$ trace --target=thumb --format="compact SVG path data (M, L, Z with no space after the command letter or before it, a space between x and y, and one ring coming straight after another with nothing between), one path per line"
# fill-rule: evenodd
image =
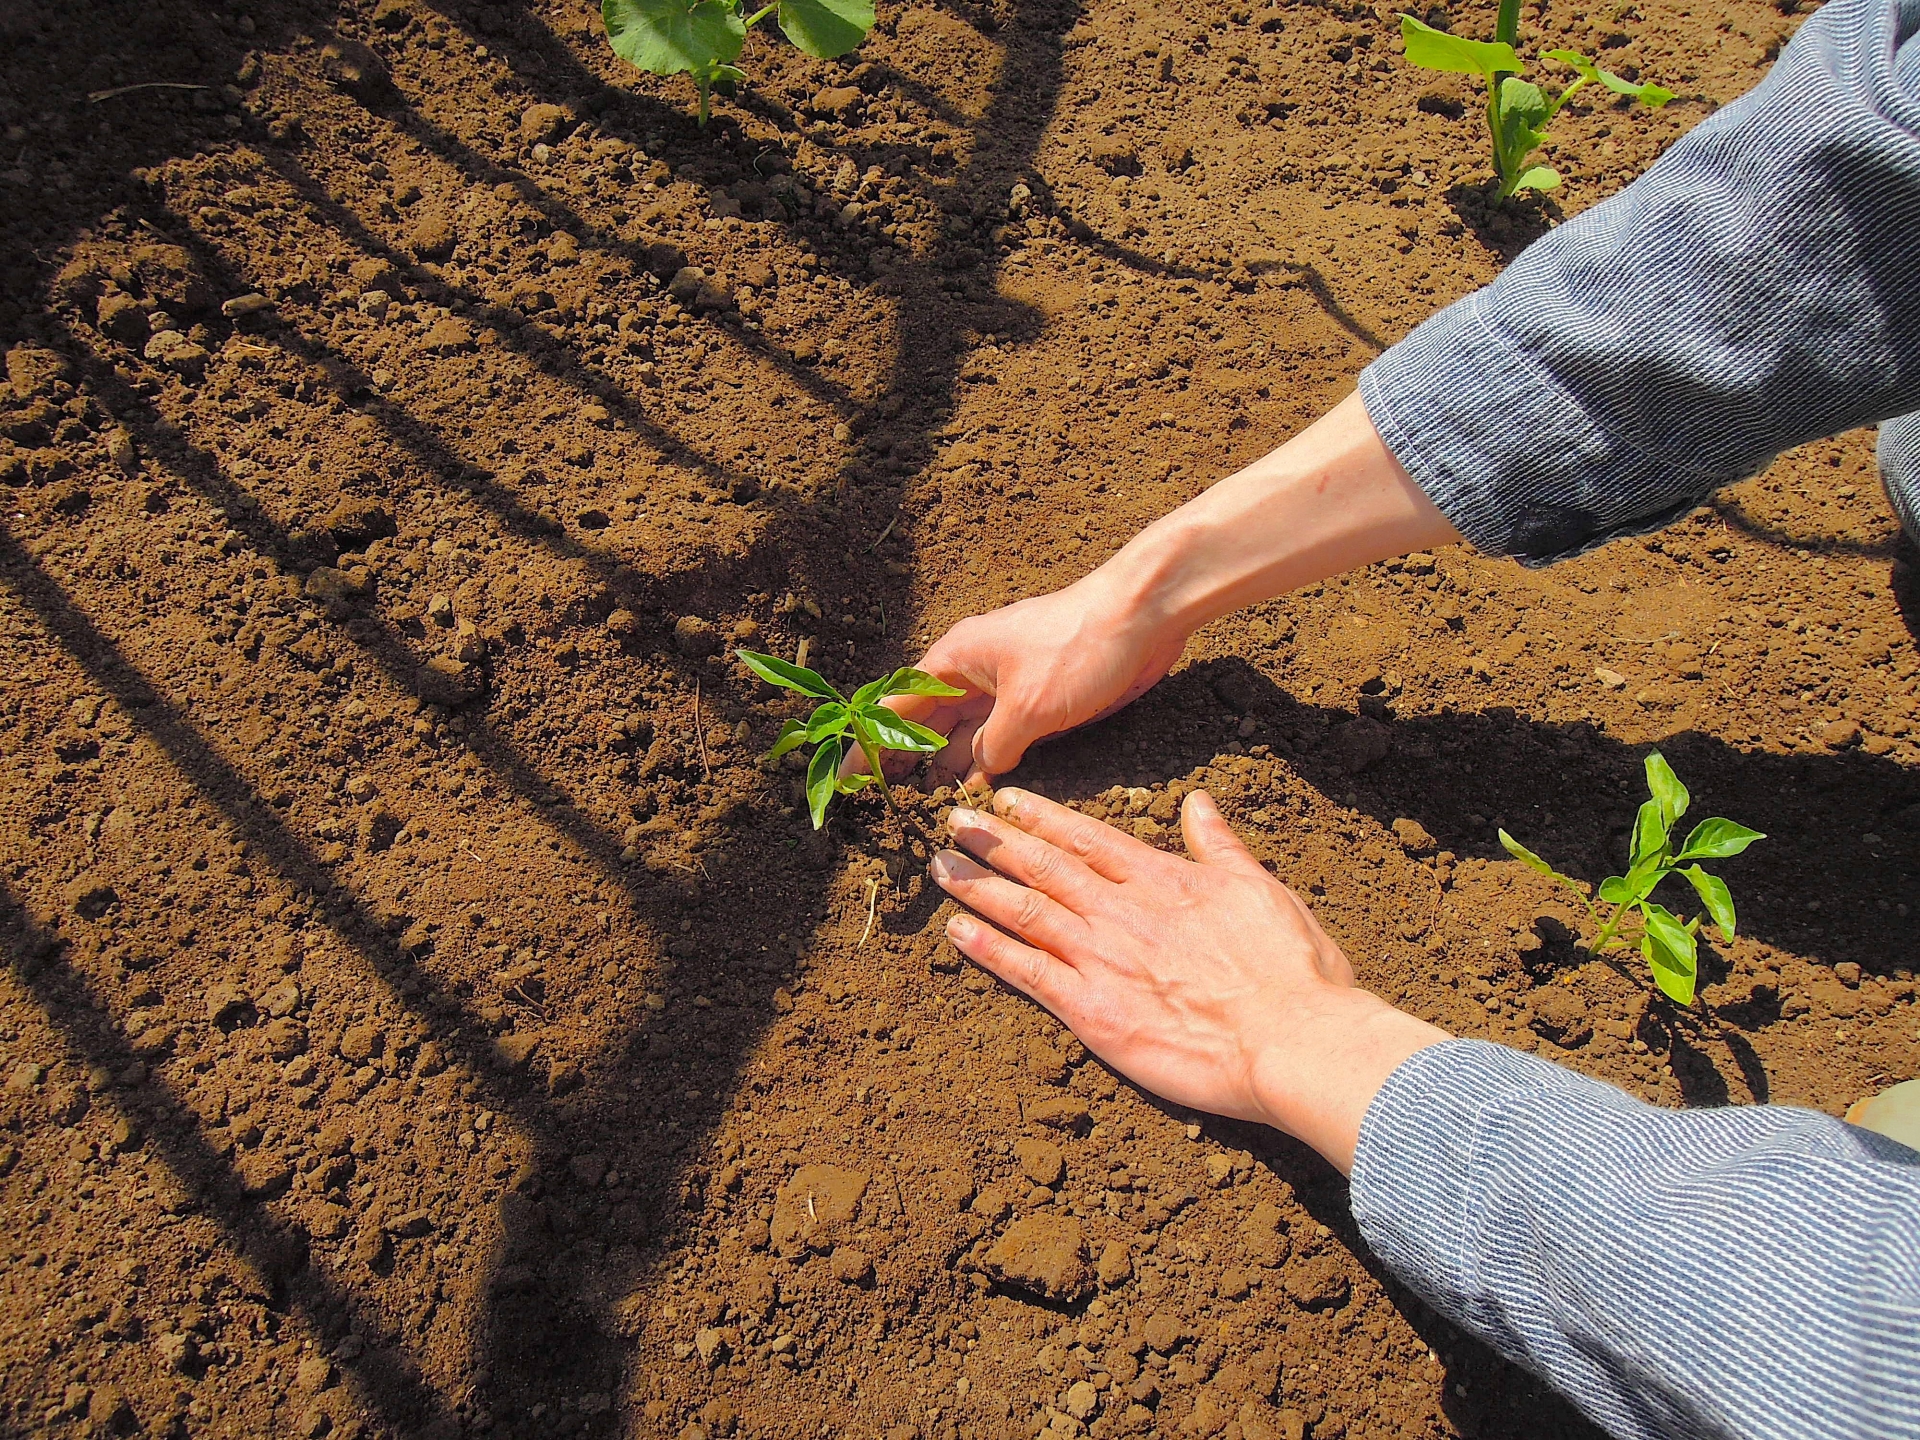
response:
M989 777L1004 774L1017 768L1027 748L1037 739L1031 721L1007 699L1001 696L975 735L972 748L976 767Z
M1195 790L1187 796L1182 806L1181 817L1183 835L1188 851L1198 863L1265 876L1264 870L1221 815L1209 794L1203 790Z

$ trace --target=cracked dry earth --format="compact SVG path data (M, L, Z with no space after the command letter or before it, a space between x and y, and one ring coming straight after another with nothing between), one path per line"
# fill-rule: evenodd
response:
M791 706L727 660L736 643L795 653L852 682L909 659L951 620L1081 574L1140 525L1301 427L1419 317L1483 282L1557 211L1488 212L1471 95L1398 64L1389 7L890 3L858 55L821 65L756 37L741 94L697 133L686 88L622 72L587 7L422 1L162 4L140 10L0 9L0 342L0 656L0 930L10 968L0 984L0 1428L13 1435L967 1438L1591 1435L1565 1406L1426 1310L1359 1246L1338 1176L1278 1136L1164 1108L1095 1063L1043 1013L955 962L923 864L951 794L899 785L900 822L866 797L811 833L793 772L757 760ZM1278 874L1310 896L1369 984L1444 1026L1538 1051L1669 1105L1793 1102L1834 1111L1920 1062L1906 906L1919 831L1912 576L1858 434L1803 448L1670 530L1536 574L1457 550L1377 566L1212 626L1170 679L1120 717L1038 751L1018 779L1170 847L1178 798L1204 783ZM1700 799L1772 837L1728 868L1746 931L1707 956L1702 1003L1677 1012L1634 970L1578 961L1565 899L1500 855L1498 824L1587 879L1617 866L1650 743L1659 742ZM1568 208L1609 194L1701 115L1753 85L1796 21L1771 5L1643 3L1599 15L1530 7L1528 33L1594 49L1681 92L1663 112L1575 105L1558 129ZM1492 7L1464 5L1451 22L1486 34Z

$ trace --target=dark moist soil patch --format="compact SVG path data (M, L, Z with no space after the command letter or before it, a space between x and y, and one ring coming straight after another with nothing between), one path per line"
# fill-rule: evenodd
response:
M792 772L756 760L791 707L724 659L743 641L857 680L908 659L954 618L1079 576L1143 523L1300 428L1417 319L1484 282L1559 210L1490 211L1472 97L1398 63L1389 12L1302 4L1080 11L1060 2L891 6L859 55L823 66L756 38L743 94L697 134L688 89L623 73L584 7L383 0L376 5L8 9L0 24L4 527L0 527L0 888L8 976L0 984L0 1389L8 1429L215 1435L1033 1436L1590 1435L1564 1405L1429 1314L1358 1245L1339 1179L1275 1135L1166 1110L1092 1063L1043 1013L955 964L922 867L950 794L898 789L904 822L859 799L813 835ZM1916 830L1914 588L1860 434L1804 448L1674 528L1538 574L1457 551L1378 566L1213 626L1166 684L1114 721L1039 751L1020 780L1170 846L1177 798L1204 783L1280 875L1311 896L1369 984L1443 1025L1543 1053L1668 1105L1790 1101L1835 1112L1920 1059L1907 946ZM1659 742L1700 799L1773 837L1728 867L1746 932L1709 954L1701 1007L1679 1016L1633 970L1577 962L1566 900L1500 856L1498 824L1588 878L1616 866L1651 743ZM1569 210L1611 194L1692 122L1752 86L1794 23L1771 4L1643 5L1608 23L1553 15L1540 42L1579 44L1681 92L1661 113L1579 105L1555 127Z

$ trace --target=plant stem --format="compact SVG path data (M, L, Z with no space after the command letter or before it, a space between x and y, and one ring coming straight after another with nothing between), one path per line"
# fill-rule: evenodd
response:
M750 29L763 19L778 9L779 0L774 0L743 22L743 28Z
M1631 907L1624 903L1619 905L1613 915L1605 925L1589 950L1590 955L1598 956L1603 948L1613 937L1621 921Z
M885 802L888 808L898 814L898 807L892 799L889 787L875 746L857 719L852 722L853 733Z
M1500 0L1497 14L1495 40L1517 47L1520 4L1518 0Z

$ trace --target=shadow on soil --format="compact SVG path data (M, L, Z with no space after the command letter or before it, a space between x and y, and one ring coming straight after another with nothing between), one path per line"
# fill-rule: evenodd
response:
M482 1410L498 1419L494 1434L531 1433L530 1410L589 1392L627 1393L632 1345L598 1296L639 1284L645 1258L672 1251L707 1179L703 1144L760 1031L733 1021L680 1020L657 1051L634 1031L598 1079L568 1096L541 1074L503 1066L460 978L400 944L406 917L377 912L339 883L314 846L211 746L157 680L142 674L36 559L10 537L0 537L0 568L46 630L286 883L311 899L313 920L415 1011L424 1029L474 1074L483 1099L534 1140L538 1158L500 1197L506 1248L484 1294L483 1345L470 1364L475 1393L457 1403L421 1377L405 1354L411 1338L365 1303L351 1279L306 1264L305 1237L242 1197L240 1179L179 1095L138 1066L99 993L66 959L72 939L33 926L16 896L0 896L13 966L78 1054L116 1074L158 1154L259 1275L273 1303L297 1310L329 1341L360 1332L372 1342L351 1365L356 1392L398 1433L443 1434ZM1246 666L1222 662L1188 669L1092 735L1038 754L1029 781L1058 794L1164 778L1213 759L1244 714L1311 783L1386 820L1408 814L1459 854L1492 854L1492 815L1577 874L1606 874L1630 813L1639 753L1590 731L1493 714L1367 721L1389 732L1386 758L1353 774L1327 743L1352 716L1297 703ZM1913 783L1898 767L1865 756L1749 756L1696 735L1665 747L1702 800L1776 836L1736 872L1745 924L1801 952L1884 968L1900 955L1899 936L1877 917L1878 897L1912 878L1894 861L1831 861L1822 838L1859 832L1863 814L1894 835L1920 828ZM868 534L892 511L951 410L969 335L1032 323L992 294L990 261L960 242L889 274L902 339L886 394L859 410L861 443L845 472ZM751 555L722 573L688 572L670 589L560 535L405 407L376 399L370 380L315 336L281 331L278 338L425 469L498 516L510 532L659 604L797 579L813 565L830 586L848 516L784 501ZM781 932L806 933L815 915L802 900L744 905L721 884L690 876L640 877L618 859L621 843L561 793L505 732L476 723L469 744L509 795L529 800L661 934L691 912L716 942L679 957L682 984L696 991L772 981L790 962L751 960ZM957 194L967 202L1005 194L1031 157L1059 84L1061 36L1079 16L1070 4L1026 3L1007 21L964 10L1008 55ZM606 121L669 136L668 150L705 166L710 184L745 174L754 157L725 137L694 135L682 114L606 88L531 16L485 32L517 58L523 82L542 98L586 99ZM118 176L169 156L169 125L117 127L96 188L36 192L43 256L123 203L192 243L189 222L128 194ZM172 450L174 480L229 511L250 548L281 567L305 564L297 539L269 523L208 452ZM1316 1215L1362 1256L1338 1181L1303 1151L1270 1135L1233 1131L1295 1185ZM22 43L5 69L12 94L34 94L48 68L86 72L85 57L143 35L81 36L77 28ZM337 620L333 638L411 692L421 656L368 616ZM289 155L273 160L349 244L409 267ZM5 326L86 356L86 346L33 319L47 274L18 265L5 273ZM779 837L747 834L713 857L721 876L792 872L796 858ZM485 161L404 109L390 120L482 184L527 178ZM584 395L613 384L564 346L525 336L519 354ZM815 372L734 329L728 337L819 398L851 405ZM589 1152L635 1180L631 1208L614 1207L567 1164ZM1562 1424L1559 1401L1532 1402L1518 1382L1495 1387L1520 1407L1499 1423L1529 1435ZM638 259L636 250L534 189L549 223ZM861 249L809 229L830 268L863 284L873 279ZM224 83L246 48L225 30L190 78ZM142 406L103 364L89 372L109 406ZM263 24L325 26L324 12L261 6ZM1817 925L1793 907L1814 876L1833 899ZM635 1132L634 1111L680 1116L681 1129ZM1144 747L1124 774L1108 763L1115 735ZM914 161L905 151L849 150L858 165ZM425 294L461 295L459 287L413 271ZM691 451L663 424L653 441L676 454ZM102 118L68 88L77 125ZM1495 234L1489 245L1516 248L1532 233ZM1418 1303L1396 1290L1416 1324L1433 1327ZM805 859L825 869L836 852L823 847ZM629 413L645 421L644 397L627 397Z

